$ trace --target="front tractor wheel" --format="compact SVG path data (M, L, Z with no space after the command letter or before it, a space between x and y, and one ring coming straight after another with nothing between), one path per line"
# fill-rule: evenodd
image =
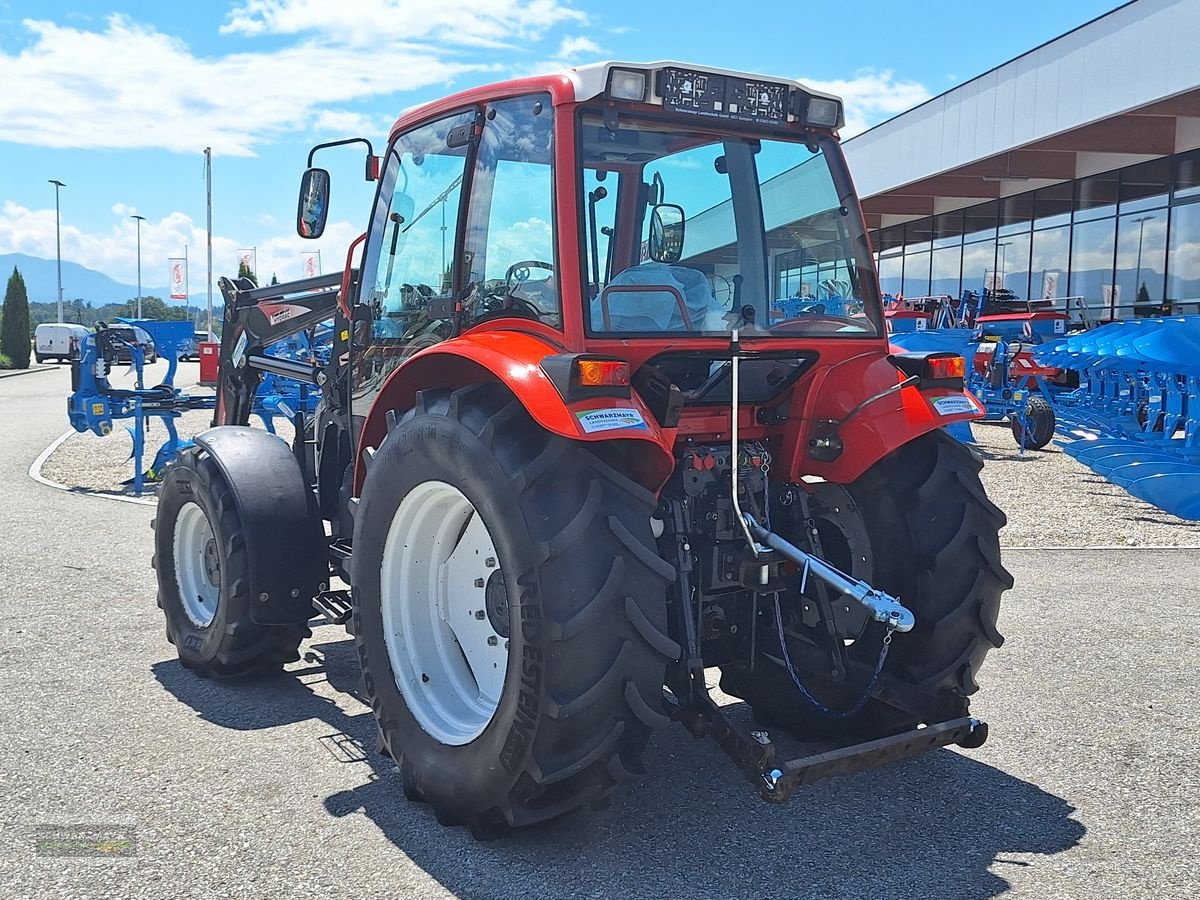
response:
M1001 595L1013 582L1001 564L998 531L1005 523L1004 514L988 500L978 475L982 465L972 450L940 430L918 438L894 451L845 488L826 484L809 509L827 557L837 567L898 597L917 617L913 631L894 635L877 681L871 680L882 650L883 626L869 622L855 603L833 603L834 639L843 645L844 670L831 672L823 623L811 618L818 605L809 595L784 597L782 623L788 654L782 654L773 612L769 611L755 666L723 669L722 689L747 700L761 724L786 728L802 739L868 740L966 715L969 696L979 689L975 677L988 651L1003 643L997 624ZM788 661L812 698L804 697L787 670ZM802 522L792 521L797 542L803 540Z
M355 519L353 566L355 635L366 697L377 717L381 743L399 767L406 796L430 803L440 823L468 825L479 838L547 820L605 799L615 786L641 772L640 755L652 729L668 724L660 702L666 664L678 656L678 646L667 636L665 590L673 569L656 554L649 524L656 498L578 444L542 432L504 388L490 383L450 392L422 392L417 407L394 425L370 461Z
M161 488L155 527L155 553L153 564L158 574L158 604L165 613L167 638L175 647L182 665L203 677L229 677L278 672L286 663L299 659L298 646L311 632L304 622L261 624L253 619L251 605L258 600L249 552L247 515L238 505L231 488L209 450L196 446L184 450L169 470Z

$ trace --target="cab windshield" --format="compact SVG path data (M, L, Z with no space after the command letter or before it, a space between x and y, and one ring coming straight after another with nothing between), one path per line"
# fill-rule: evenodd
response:
M831 139L808 143L709 132L698 126L625 117L605 119L600 113L583 112L579 122L587 326L589 334L628 337L677 334L726 335L735 329L747 336L793 338L797 335L862 337L882 333L873 265L857 204L836 152Z

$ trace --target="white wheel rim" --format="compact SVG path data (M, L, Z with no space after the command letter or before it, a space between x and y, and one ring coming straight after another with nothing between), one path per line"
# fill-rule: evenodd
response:
M386 537L381 568L381 607L385 642L397 686L413 716L428 734L443 744L460 746L481 735L498 708L508 664L503 577L492 537L473 505L456 487L440 481L428 481L417 486L400 502ZM488 606L489 586L493 602Z
M216 614L220 592L220 565L218 548L214 532L203 509L193 501L183 504L176 519L173 540L173 550L177 583L185 613L195 626L203 628L211 624Z

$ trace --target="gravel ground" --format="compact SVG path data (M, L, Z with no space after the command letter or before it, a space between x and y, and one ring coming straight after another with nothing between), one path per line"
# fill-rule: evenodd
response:
M1200 547L1200 523L1184 521L1137 499L1068 456L1053 442L1041 451L1027 451L1020 456L1008 425L976 424L972 426L977 448L985 460L982 478L989 497L1008 515L1008 524L1001 533L1002 547L1054 547L1171 546Z

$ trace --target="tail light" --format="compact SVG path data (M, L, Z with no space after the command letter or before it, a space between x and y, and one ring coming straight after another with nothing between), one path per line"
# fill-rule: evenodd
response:
M965 357L958 355L939 355L926 357L921 375L923 382L957 380L961 382L965 377L966 371Z
M894 365L906 375L919 377L921 387L940 387L963 390L966 373L966 361L963 356L952 352L938 351L936 352L901 352L892 354L890 358Z
M541 362L541 368L556 387L563 398L570 402L588 397L605 396L628 398L631 394L631 372L629 362L625 359L578 354L561 354L545 357Z
M630 371L628 362L621 360L582 358L576 358L572 378L574 385L581 388L628 387L630 383Z

